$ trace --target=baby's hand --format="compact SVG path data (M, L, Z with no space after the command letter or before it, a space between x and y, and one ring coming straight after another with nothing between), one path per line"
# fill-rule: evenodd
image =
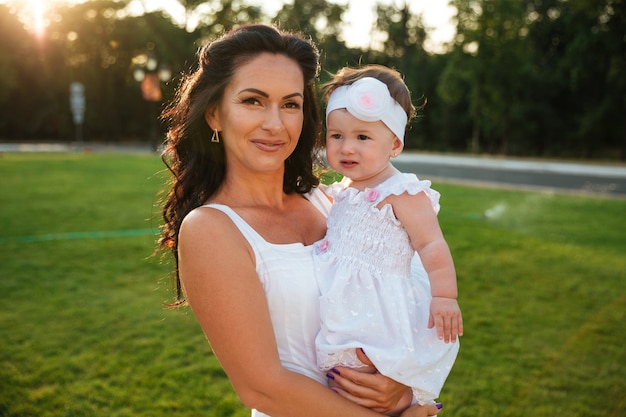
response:
M463 325L461 312L456 299L443 297L433 297L431 302L430 313L428 328L436 327L438 338L445 341L447 343L456 341L457 336L463 336Z

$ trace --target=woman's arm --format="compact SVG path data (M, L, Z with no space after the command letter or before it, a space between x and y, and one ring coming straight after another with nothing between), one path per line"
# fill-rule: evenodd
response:
M240 232L225 214L213 209L201 208L188 215L181 228L179 243L179 260L180 274L186 297L209 341L215 354L228 376L235 390L245 405L276 417L313 417L380 416L380 414L352 403L321 384L307 377L287 370L281 365L265 295L255 270L254 254ZM411 410L423 416L432 414L432 409L424 408Z

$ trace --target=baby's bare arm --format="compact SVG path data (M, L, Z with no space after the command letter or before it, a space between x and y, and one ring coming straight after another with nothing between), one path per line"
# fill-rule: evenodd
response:
M456 299L458 294L455 268L450 250L439 225L437 216L426 193L422 192L415 195L404 194L397 196L389 196L390 201L393 206L395 214L407 231L413 247L419 255L429 278L433 300L431 304L429 323L429 328L436 327L438 337L446 342L455 342L458 336L463 335L463 328L461 312Z

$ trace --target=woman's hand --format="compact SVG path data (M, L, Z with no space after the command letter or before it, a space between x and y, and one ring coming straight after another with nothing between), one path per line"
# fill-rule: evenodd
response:
M356 349L357 357L369 368L356 369L337 367L328 373L331 388L340 395L359 405L387 415L398 415L410 405L412 398L412 393L410 388L377 372L372 363L361 349ZM411 416L418 417L424 416L428 414L406 414L407 417ZM410 412L414 413L420 413L425 411L417 409Z

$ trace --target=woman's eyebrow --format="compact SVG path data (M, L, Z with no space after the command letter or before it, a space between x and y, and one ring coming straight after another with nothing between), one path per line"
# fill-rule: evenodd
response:
M239 93L250 92L261 95L261 96L265 97L269 97L270 96L266 93L260 90L253 88L246 88L239 91Z
M239 91L239 93L250 92L261 95L261 96L265 97L269 97L269 94L255 88L246 88ZM294 92L296 93L289 94L283 97L283 99L286 99L294 97L302 97L303 99L303 94L299 92Z
M303 94L298 92L294 93L284 96L283 99L286 99L294 97L299 97L304 98Z

